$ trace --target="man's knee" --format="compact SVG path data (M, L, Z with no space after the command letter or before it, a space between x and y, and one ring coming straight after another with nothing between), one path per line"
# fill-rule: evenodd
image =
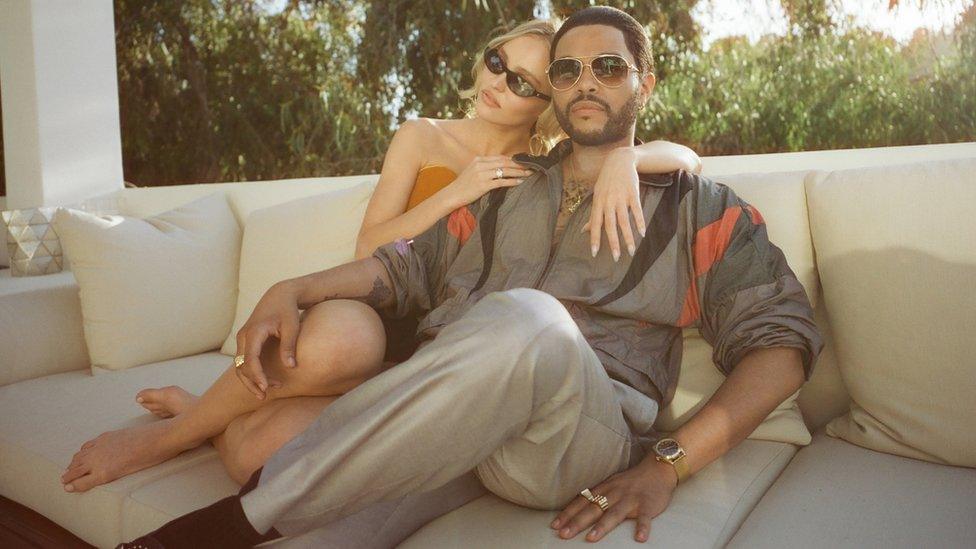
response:
M499 315L499 322L517 323L522 330L530 329L534 326L540 328L555 323L568 320L573 321L571 316L561 302L550 294L539 290L528 288L515 288L507 290L491 292L479 301L480 305L502 309L503 313Z
M518 288L487 294L482 301L489 300L488 306L498 308L492 311L492 334L507 351L520 356L521 360L493 362L500 368L514 367L532 369L536 379L564 380L570 375L568 370L582 363L578 360L566 360L567 353L580 353L579 346L587 344L576 323L561 302L549 294L538 290L526 288Z

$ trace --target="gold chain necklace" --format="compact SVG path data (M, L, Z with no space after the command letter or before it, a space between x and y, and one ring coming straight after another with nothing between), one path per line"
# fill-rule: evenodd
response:
M582 201L588 193L588 188L584 185L580 186L579 183L575 168L575 155L571 155L570 164L573 185L576 187L572 193L567 195L568 197L568 201L564 196L563 204L566 205L566 211L571 214L578 208Z

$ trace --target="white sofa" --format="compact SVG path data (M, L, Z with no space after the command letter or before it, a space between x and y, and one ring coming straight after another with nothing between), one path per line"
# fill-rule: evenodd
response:
M940 364L962 360L973 375L960 381L949 378L919 387L930 402L942 398L938 385L976 387L976 353L960 354L975 325L976 261L976 201L948 212L929 200L961 182L934 178L921 182L904 174L962 174L963 184L976 187L976 142L964 144L714 158L705 159L705 175L728 185L764 213L772 241L781 247L808 292L827 342L811 380L800 391L797 403L813 442L776 440L779 426L758 432L678 488L668 509L653 521L649 546L662 547L976 547L976 469L926 461L863 448L825 433L825 424L848 411L852 396L864 394L864 378L856 376L863 353L883 353L915 336L910 345L925 349L928 361L916 365L941 377ZM58 477L82 442L104 431L156 420L133 401L139 388L176 384L200 394L231 361L217 350L92 376L77 285L71 272L16 279L0 268L0 494L35 510L97 547L110 547L156 528L168 520L238 491L223 469L214 448L207 444L162 464L80 494L64 493ZM570 542L558 539L547 525L555 513L522 508L467 484L455 496L474 500L423 525L391 519L398 513L385 508L377 525L346 520L342 527L376 529L378 545L405 538L401 547L564 547L585 545L582 533ZM160 213L217 190L226 191L242 228L254 210L375 180L375 176L124 189L116 194L119 212L141 218ZM948 252L908 243L899 251L891 247L888 222L901 227L919 225L919 233L946 231ZM683 407L673 408L660 420L672 426L687 418L707 397L708 389L694 397L694 376L682 367ZM339 535L323 531L267 544L271 546L344 546ZM633 521L626 521L599 543L606 547L633 547ZM976 398L954 404L971 431L976 431ZM917 287L928 299L898 307L905 287ZM863 203L863 198L891 179L885 200ZM883 213L908 209L918 216L889 219ZM358 225L360 218L352 214L334 222ZM702 359L701 341L685 360ZM884 358L895 363L914 358L894 353ZM686 330L686 343L699 338L696 330ZM885 322L892 322L902 330L891 334ZM943 438L960 437L957 427ZM925 427L938 439L938 428ZM932 318L948 320L933 327ZM854 394L846 385L856 379Z

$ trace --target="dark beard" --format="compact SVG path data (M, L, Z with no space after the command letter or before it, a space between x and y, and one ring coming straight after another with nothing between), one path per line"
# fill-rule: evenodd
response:
M562 128L573 142L585 146L599 146L617 141L626 137L636 121L639 105L639 94L634 93L618 111L614 112L605 101L588 95L579 97L570 102L564 110L554 109L557 120ZM586 100L600 104L608 111L608 118L603 128L599 130L586 132L579 130L571 123L569 112L575 102Z

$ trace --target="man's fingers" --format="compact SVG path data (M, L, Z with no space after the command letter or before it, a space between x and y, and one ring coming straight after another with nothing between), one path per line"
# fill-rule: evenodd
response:
M245 353L246 345L245 331L245 327L242 327L238 332L236 336L237 347L236 350L235 355L242 355Z
M296 367L297 363L295 358L300 324L295 321L288 320L282 322L279 331L279 350L281 361L286 367Z
M550 524L550 528L558 529L566 525L569 520L590 503L583 496L579 496L570 502L570 504L558 514L554 520Z
M259 365L253 365L249 366L245 363L244 368L248 368L248 370L251 375L246 377L250 378L260 391L259 398L263 399L267 390L268 384L267 379L263 371Z
M606 534L618 526L627 516L632 503L625 501L620 501L615 504L611 501L609 508L599 519L596 524L587 534L586 539L592 541L596 541L602 538Z
M265 327L261 327L251 331L246 339L245 358L245 362L241 369L246 370L245 377L249 378L260 390L263 393L267 388L267 381L264 375L262 365L260 360L260 356L263 345L269 336L269 328Z
M235 373L237 377L249 392L260 398L261 393L251 380L246 377L241 370L241 368L235 368Z
M597 504L584 500L587 504L583 508L567 521L564 525L560 527L559 536L565 539L571 538L575 536L581 531L595 523L600 517L602 511Z
M234 370L237 378L245 387L248 391L260 397L260 392L250 379L245 376L243 370L244 366L238 367L235 366ZM236 355L245 355L245 364L246 362L246 357L245 352L246 348L246 342L245 329L243 328L237 333L237 348Z
M637 519L637 524L635 534L635 540L639 542L646 542L649 538L652 516L645 514L640 514Z

